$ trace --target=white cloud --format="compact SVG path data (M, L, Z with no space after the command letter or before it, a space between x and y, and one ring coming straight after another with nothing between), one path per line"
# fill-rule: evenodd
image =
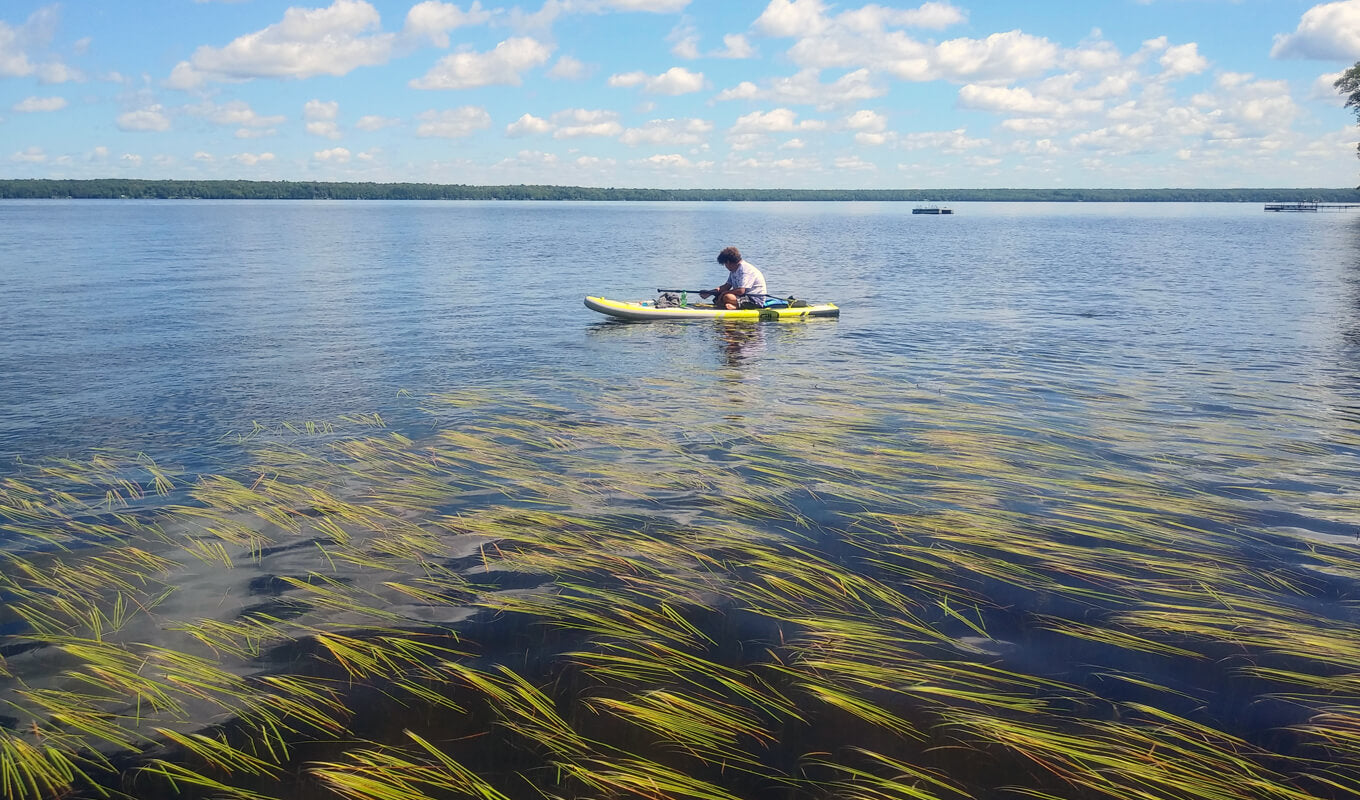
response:
M479 130L488 128L492 121L484 108L473 106L465 106L460 108L441 111L426 111L416 117L420 120L416 133L417 137L464 138Z
M711 53L710 57L729 59L745 59L754 57L756 53L755 49L743 34L728 34L723 37L723 49Z
M873 31L888 27L912 27L938 30L967 21L967 15L961 10L946 2L927 2L915 9L895 9L872 4L853 11L847 11L835 18L838 24L854 30Z
M11 109L17 112L50 112L59 110L67 106L66 98L59 97L29 97L15 104Z
M697 59L703 56L698 47L698 35L688 37L678 40L672 47L670 52L677 57L689 60Z
M38 66L37 73L40 82L44 84L54 84L83 81L85 77L83 72L59 62L49 62Z
M825 123L818 120L808 120L795 123L796 113L786 108L779 108L766 112L754 112L740 117L729 131L735 134L786 132L798 130L819 130L825 128Z
M791 58L804 67L827 68L867 67L907 81L1012 79L1039 74L1057 64L1059 56L1059 48L1047 39L1030 35L1017 30L992 34L984 39L958 38L932 45L918 41L899 31L864 33L834 26L824 34L801 39L788 51Z
M705 169L712 166L712 162L693 162L681 154L658 154L631 162L640 166L662 169Z
M867 132L861 131L854 134L854 140L858 145L865 146L881 146L895 139L895 134L891 133L877 132Z
M757 52L744 34L727 34L723 36L723 48L706 53L702 52L699 46L700 37L698 31L691 22L685 21L673 29L667 37L667 41L673 42L671 53L681 58L692 60L703 57L726 59L744 59L754 57Z
M379 115L364 115L358 119L355 124L355 128L366 131L376 131L395 126L401 124L401 120L394 118L390 118Z
M586 10L594 12L609 11L662 13L676 13L685 9L691 0L582 0L577 6L582 10Z
M331 139L339 139L342 135L338 128L338 124L332 121L314 121L306 123L305 130L308 134Z
M844 121L845 126L851 130L875 133L880 133L886 130L887 122L884 116L872 110L863 109L856 112L847 117Z
M1232 73L1219 76L1216 86L1220 93L1203 93L1195 95L1190 102L1207 116L1234 126L1234 133L1254 138L1283 134L1298 115L1299 110L1291 95L1287 81L1252 80L1252 76Z
M1198 53L1197 44L1192 42L1186 44L1169 47L1160 58L1159 62L1164 68L1163 77L1173 78L1202 73L1208 66L1208 60Z
M1342 0L1338 2L1325 3L1314 6L1303 14L1295 32L1291 34L1277 34L1270 55L1274 58L1293 58L1350 61L1360 58L1360 0Z
M317 121L334 120L338 118L339 103L335 101L323 101L312 99L305 104L303 111L304 119L308 121Z
M714 99L720 101L758 99L762 94L763 90L754 83L749 81L742 81L737 86L721 91Z
M514 37L501 42L491 51L483 53L459 52L444 57L422 77L408 82L411 87L421 89L463 89L491 85L521 85L523 72L547 62L553 49L530 37Z
M236 163L246 166L253 166L274 161L276 157L273 153L267 152L257 154L243 152L231 156L230 159Z
M990 140L970 138L966 135L966 129L961 128L957 130L917 132L906 134L900 138L900 146L907 150L928 149L938 149L945 153L954 154L991 145Z
M809 173L822 171L821 165L817 160L810 158L786 158L764 161L754 158L745 158L745 159L729 161L726 166L735 170L748 170L752 171L773 169L782 172L795 173Z
M156 104L143 109L124 113L117 118L116 123L118 128L125 131L164 131L169 129L171 125L169 119L163 112L163 106Z
M552 130L552 124L544 119L525 113L518 120L506 126L506 136L513 138L546 133Z
M946 41L937 46L934 53L934 68L942 77L963 78L1003 78L1018 75L1036 74L1055 65L1058 53L1057 46L1045 39L1014 30L1009 32L993 34L982 40L963 38ZM906 75L915 71L909 66Z
M1004 120L1001 124L1003 129L1026 135L1051 136L1062 130L1061 124L1053 119L1039 118L1013 118Z
M49 5L34 11L23 24L14 27L0 19L0 77L22 77L36 75L41 83L50 84L84 80L83 74L59 61L45 61L37 64L28 54L32 51L45 50L51 41L59 23L59 6Z
M277 135L277 130L274 128L259 128L243 127L236 130L233 135L236 139L250 139L265 138Z
M11 161L22 163L42 163L47 161L47 156L41 147L31 146L22 151L15 152L11 157Z
M313 153L313 159L322 162L345 163L349 162L351 158L351 152L347 149L343 147L336 147L330 149L319 151Z
M36 68L28 58L21 44L21 34L22 28L17 29L12 27L0 19L0 77L22 77L32 74Z
M670 52L678 57L686 59L695 59L701 57L699 46L699 34L692 22L686 19L671 30L665 39L674 43Z
M1339 107L1344 106L1348 96L1342 94L1335 85L1344 73L1340 72L1322 74L1314 81L1310 94L1310 99L1316 100Z
M124 162L133 167L139 167L143 162L143 158L140 154L125 153L120 157L120 161Z
M208 163L214 163L215 159L213 155L204 151L197 151L193 156L193 160Z
M825 5L819 0L772 0L754 23L754 27L767 35L777 37L802 37L815 35L825 29L828 24L825 14Z
M501 168L520 168L527 167L532 168L555 167L559 162L559 157L554 153L531 150L520 150L512 157L503 159L495 165Z
M870 162L864 160L857 156L841 156L833 159L833 167L838 170L863 171L872 171L877 169L876 165Z
M555 79L576 80L586 77L590 70L584 63L570 56L560 56L547 72L548 76Z
M197 105L184 107L185 111L192 115L205 118L216 124L226 126L239 126L244 129L253 130L260 130L282 123L286 118L281 115L261 116L247 103L238 99L219 105L206 100Z
M1101 71L1115 68L1122 62L1122 56L1118 49L1111 43L1102 39L1096 39L1078 46L1061 54L1060 61L1064 67L1083 71Z
M1126 123L1119 123L1072 136L1069 143L1074 147L1101 151L1102 154L1126 154L1138 152L1147 152L1153 149L1149 141L1158 133L1157 128L1151 123L1137 125Z
M620 135L620 141L627 146L648 145L696 145L702 143L706 135L712 131L715 126L709 121L691 118L683 119L652 120L640 127L627 129Z
M485 24L491 20L492 13L481 8L480 2L474 1L466 12L461 10L458 6L433 0L426 0L415 5L408 11L403 31L406 36L419 40L426 40L442 48L447 48L450 43L448 32L457 28Z
M694 73L679 67L673 67L660 75L650 76L640 71L613 75L607 80L610 87L628 87L641 86L646 93L674 96L700 91L704 85L704 73Z
M109 154L109 149L103 145L94 147L89 156L89 161L94 162L101 162L107 159Z
M986 85L968 84L959 89L959 105L963 108L1013 114L1050 115L1059 113L1062 109L1062 105L1054 100L1037 97L1026 88L1012 88Z
M832 83L826 84L820 82L820 69L811 68L800 71L793 76L771 79L764 88L750 82L743 82L730 89L724 90L714 98L718 101L741 100L764 100L781 104L799 104L814 105L820 110L827 110L879 97L886 94L887 89L873 81L869 69L859 69L845 74Z
M337 139L341 137L337 122L339 104L335 101L324 102L313 98L304 105L303 116L306 122L305 129L307 133L331 139Z
M169 88L188 89L197 87L208 81L238 81L259 78L307 78L319 75L342 76L357 68L385 63L391 56L396 36L385 33L369 33L379 27L380 19L377 9L363 0L335 0L330 7L318 9L292 8L285 11L283 20L256 32L239 37L222 48L203 46L197 48L188 61L177 64L167 82Z
M902 28L942 28L966 20L965 13L947 2L928 2L915 9L895 9L872 4L831 16L822 0L771 0L753 28L770 36L797 38L787 54L795 63L804 68L872 69L906 81L1010 79L1039 74L1055 65L1060 53L1059 48L1048 40L1015 30L992 34L983 39L957 38L935 44L915 39Z
M620 135L624 130L617 118L617 112L603 110L569 109L552 114L552 122L557 128L554 132L554 138L560 139L586 137L611 137Z

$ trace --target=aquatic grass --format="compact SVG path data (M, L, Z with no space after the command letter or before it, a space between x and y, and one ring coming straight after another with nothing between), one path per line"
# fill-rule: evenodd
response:
M495 789L491 784L427 740L408 730L404 735L420 748L413 752L390 749L358 749L347 752L348 762L317 762L308 767L308 772L326 786L342 796L362 800L434 800L435 796L427 793L421 786L484 800L511 800L508 796Z
M1127 651L1162 655L1173 658L1202 659L1207 656L1195 651L1142 637L1104 625L1084 624L1069 620L1049 618L1039 623L1039 626L1065 635L1105 644Z
M273 796L238 787L212 777L201 771L185 765L158 758L151 758L136 771L142 776L154 776L164 779L171 791L177 794L182 791L181 786L196 787L210 791L213 797L228 798L235 800L278 800Z
M844 776L836 780L828 793L831 796L856 800L940 800L951 797L973 797L968 791L950 783L945 776L865 748L850 748L851 752L866 757L872 766L890 771L891 775L882 775L867 769L823 758L809 759L809 763L825 768L833 774Z
M637 684L650 685L674 683L729 698L729 702L744 704L777 718L802 719L795 702L754 672L724 665L696 654L655 642L637 641L633 642L601 642L591 651L578 650L564 654L588 676L602 683L623 686Z
M1076 731L1068 733L1051 726L956 713L950 725L1010 748L1075 789L1116 798L1138 797L1163 800L1194 797L1218 800L1245 798L1280 798L1284 800L1311 800L1316 796L1291 786L1287 778L1264 768L1240 754L1256 752L1249 744L1165 714L1156 714L1156 727L1122 723L1086 722L1070 726Z
M285 639L286 634L282 620L261 614L253 614L234 621L226 621L204 618L193 621L169 625L167 630L184 632L205 645L214 652L228 654L243 659L259 657L267 644Z
M710 763L759 765L758 757L744 752L742 748L752 741L759 746L766 746L775 740L774 734L745 709L715 697L697 694L684 694L663 688L643 692L632 698L588 697L583 700L584 706L607 711L651 731L666 741L678 746L691 755Z
M714 783L699 779L654 761L637 758L618 758L614 759L561 764L562 771L585 786L607 796L618 794L635 795L646 798L691 798L695 800L740 800L739 796L730 793Z
M63 795L74 786L79 785L105 797L109 796L81 767L81 758L63 747L50 745L39 747L0 729L0 794L11 800L42 800Z
M1254 494L1212 492L1185 478L1201 466L1175 454L1157 453L1158 472L1100 451L1114 441L1099 429L1067 437L964 391L946 398L874 385L839 396L782 398L739 387L741 401L781 409L766 429L739 417L701 429L695 410L642 403L640 389L587 382L570 402L548 404L529 394L471 390L424 402L441 425L416 438L359 418L337 426L265 425L247 437L249 466L228 475L173 480L178 505L153 504L154 476L88 482L81 495L25 478L2 499L38 533L60 541L110 528L127 552L70 550L0 565L16 607L35 629L11 640L62 649L67 686L8 692L25 719L70 752L101 738L140 748L153 737L185 757L147 762L147 776L212 794L272 793L303 742L349 752L311 765L307 778L342 796L389 800L458 794L492 798L515 787L546 796L744 797L778 788L792 798L992 796L1004 789L1036 797L1303 798L1309 789L1343 796L1356 755L1345 716L1353 706L1354 626L1344 605L1323 621L1305 612L1322 583L1299 569L1261 569L1250 548L1285 553L1280 537L1245 531ZM1156 676L1123 672L1124 662L1180 664L1219 657L1223 645L1252 665L1236 671L1310 716L1290 734L1341 763L1289 758L1233 736L1206 710L1203 725L1169 713L1212 686L1165 687ZM249 578L261 577L287 600L254 608L235 598L220 612L165 602L166 591L195 549ZM476 725L488 709L498 724L459 733L482 740L477 761L461 761L459 743L414 730L396 742L365 742L346 703L359 696L428 725ZM1047 668L1009 654L1034 642L1096 663L1058 663L1074 684L1045 677ZM114 487L132 506L81 529L65 516ZM1354 549L1324 545L1289 552L1322 567L1344 568ZM128 640L144 612L168 640L163 648ZM1118 704L1102 695L1114 682L1160 705ZM1244 456L1228 426L1192 433ZM434 634L419 616L444 614L471 621ZM194 727L203 718L230 721L241 740ZM815 783L783 772L794 761L828 780ZM272 647L293 655L258 675ZM1264 457L1242 459L1242 470L1269 468ZM1117 446L1157 448L1154 437ZM480 635L505 651L479 648ZM484 755L515 752L504 764Z
M258 776L277 774L279 770L275 764L263 760L230 745L221 737L195 733L183 734L170 729L157 727L153 729L156 733L202 760L207 765L220 772Z
M555 701L505 665L496 665L494 673L475 669L466 663L444 662L440 667L452 676L486 695L501 715L501 724L525 739L537 742L559 758L571 758L592 751L592 743L577 732L557 711Z

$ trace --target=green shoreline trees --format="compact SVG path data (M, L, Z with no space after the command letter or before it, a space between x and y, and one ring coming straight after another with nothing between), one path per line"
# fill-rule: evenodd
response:
M986 189L664 189L529 185L478 186L457 184L214 180L150 180L94 179L90 180L0 179L0 199L114 199L453 200L636 201L882 201L1113 202L1293 202L1297 201L1360 202L1360 190L1339 188L1125 189L1078 188L1040 189L1010 188Z
M1333 84L1338 91L1347 96L1345 107L1353 110L1356 114L1358 123L1360 120L1360 61L1346 71ZM1357 144L1357 156L1360 157L1360 144Z

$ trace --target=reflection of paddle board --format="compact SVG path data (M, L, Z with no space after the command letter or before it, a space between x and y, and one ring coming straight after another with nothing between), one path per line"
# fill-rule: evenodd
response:
M812 317L837 317L841 310L832 303L810 304L805 306L739 310L718 309L709 304L702 304L657 308L652 301L628 302L612 300L600 297L586 297L584 301L587 308L617 318L631 320L721 319L736 320L782 320Z

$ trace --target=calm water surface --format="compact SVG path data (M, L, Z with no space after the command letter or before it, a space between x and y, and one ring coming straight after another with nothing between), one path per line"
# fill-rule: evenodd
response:
M738 369L744 381L771 381L794 365L811 368L826 380L796 391L828 391L870 376L1017 401L1058 426L1076 424L1084 392L1129 391L1141 411L1172 416L1300 413L1316 424L1348 425L1355 419L1360 313L1360 216L1264 214L1255 204L964 204L953 217L912 216L907 204L184 202L50 202L0 203L0 471L16 457L77 453L94 446L128 447L189 464L220 435L252 426L392 409L395 394L533 380L549 393L582 377L626 380L659 375L724 380L715 367ZM839 302L845 311L837 323L732 330L708 325L630 326L608 323L580 306L582 295L647 298L657 286L707 286L721 278L712 254L731 242L765 271L774 292Z
M959 204L951 217L911 216L909 204L846 203L64 202L0 202L0 548L31 548L30 487L65 479L40 467L105 452L143 453L175 473L176 490L132 505L180 504L137 533L170 560L155 576L174 591L142 590L156 607L111 633L108 646L185 648L244 673L314 662L206 645L203 632L263 615L298 639L359 624L458 624L469 617L459 589L440 601L392 589L404 580L473 575L493 595L546 581L497 574L455 540L517 535L526 560L580 551L553 567L577 582L634 586L618 576L667 575L687 598L692 577L661 555L661 567L590 567L601 554L648 560L647 543L697 541L729 560L700 594L725 591L731 619L686 607L714 638L695 646L706 657L768 675L844 646L834 626L871 619L907 650L877 667L902 671L929 663L937 672L901 678L912 686L971 661L1005 670L1011 697L1040 698L1056 680L1073 696L1007 719L1076 727L1116 751L1133 733L1201 740L1199 725L1233 736L1192 780L1224 780L1223 797L1251 784L1226 773L1246 740L1254 763L1360 781L1360 748L1344 749L1360 666L1360 572L1360 214L1266 214L1255 204ZM1018 784L1045 796L1104 796L1105 761L1091 761L1093 793L1069 793L1006 727L977 716L974 698L896 697L894 711L950 728L924 744L859 724L796 685L802 705L845 727L789 724L758 756L773 763L865 745L923 763L981 798ZM840 319L766 324L616 323L585 310L581 297L651 298L656 287L710 287L723 276L713 256L731 243L764 270L773 293L840 303ZM821 610L828 622L781 626L805 589L809 609L854 595L785 580L812 552L845 584L876 580L935 631L920 643L898 636L900 606ZM0 663L29 687L70 688L71 661L9 609L0 609ZM485 628L487 651L562 689L565 709L585 690L555 656L570 644ZM407 745L395 716L464 744L483 735L484 723L405 707L399 716L373 712L345 735ZM327 527L343 506L396 508L370 541ZM401 437L361 442L351 426L327 451L330 423L376 413ZM112 502L73 521L59 508L41 519L52 530L116 523ZM789 797L780 784L720 773L738 797ZM379 603L363 613L307 588L316 577ZM33 604L60 595L37 569L11 585ZM503 750L491 736L477 768L504 775ZM1344 795L1333 782L1299 778L1319 798ZM27 719L3 713L0 730L23 730ZM56 633L86 637L84 616ZM759 545L780 554L749 570ZM231 475L250 491L194 476ZM1121 786L1143 785L1138 758ZM349 709L382 709L370 695Z

